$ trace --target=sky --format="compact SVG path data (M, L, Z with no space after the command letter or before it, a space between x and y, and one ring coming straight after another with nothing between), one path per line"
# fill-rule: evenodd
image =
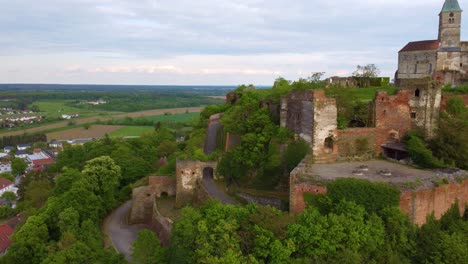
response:
M437 39L438 15L443 5L444 0L325 0L128 0L0 0L0 83L114 84L171 85L236 85L243 84L270 85L280 76L290 80L309 77L312 72L325 72L326 76L350 76L357 65L376 64L383 76L393 77L397 68L398 52L408 41ZM468 10L468 0L459 0L461 8ZM462 41L465 36L464 31L468 24L462 23Z

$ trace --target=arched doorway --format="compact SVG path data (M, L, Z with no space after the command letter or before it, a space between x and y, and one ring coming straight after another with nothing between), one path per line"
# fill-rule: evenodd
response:
M327 153L332 153L334 148L334 140L333 136L330 136L326 138L324 144L326 154Z
M214 172L213 168L209 167L205 167L203 170L203 180L214 179Z

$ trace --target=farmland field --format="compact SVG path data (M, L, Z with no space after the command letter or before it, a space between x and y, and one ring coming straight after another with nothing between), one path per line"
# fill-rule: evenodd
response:
M135 123L138 123L138 120L145 120L153 122L158 122L156 121L165 122L169 121L178 122L185 122L194 120L200 116L200 112L188 112L190 113L172 114L168 113L161 115L149 116L133 118L133 121L135 121ZM122 119L118 120L114 120L114 124L119 125L123 124L128 125L128 120Z
M66 103L69 101L44 101L40 100L42 101L37 101L29 107L36 106L39 108L41 116L42 114L49 118L55 118L65 114L69 115L74 113L78 113L82 117L86 117L100 115L107 115L110 113L116 114L117 112L102 111L94 109L80 108L71 106Z
M70 129L66 130L48 133L46 134L48 140L64 140L84 138L99 138L103 137L106 133L110 134L115 131L117 131L123 128L123 126L119 126L97 125L92 125L87 129L80 127Z
M150 116L164 115L165 113L178 114L184 114L187 110L190 112L201 112L205 107L192 107L190 108L182 108L164 109L150 110L138 112L120 114L114 115L102 116L96 115L92 117L74 119L75 124L78 125L97 122L98 121L107 121L112 119L116 120L126 118L124 117L136 118ZM56 123L50 124L46 124L42 126L14 131L1 131L4 133L0 133L3 136L20 135L26 133L33 133L66 127L68 125L68 121L63 121Z
M135 136L140 136L143 134L148 133L154 131L154 127L146 126L125 126L127 127L123 127L110 133L109 134L110 137L116 137Z

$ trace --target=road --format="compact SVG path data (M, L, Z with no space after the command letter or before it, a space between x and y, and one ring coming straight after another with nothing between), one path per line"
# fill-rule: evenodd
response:
M188 108L159 109L136 112L120 114L105 116L98 116L78 119L74 119L75 124L79 125L89 123L93 123L99 120L102 121L106 121L114 119L122 119L126 117L130 117L132 118L152 116L163 115L166 113L176 114L180 114L184 113L188 110L190 112L201 112L205 107L190 107ZM61 122L55 123L32 128L10 132L1 133L0 136L8 136L21 135L25 133L35 133L48 130L65 127L67 126L69 121L65 121Z
M237 202L226 194L226 193L220 190L212 178L204 178L202 182L206 190L211 197L219 201L223 204L230 204L234 205L238 203Z
M105 219L104 226L104 231L112 241L115 248L119 253L123 253L128 261L131 261L131 247L132 243L136 240L138 232L147 227L144 225L131 225L131 226L127 224L127 217L129 212L131 208L131 201L128 201L117 209L110 215Z

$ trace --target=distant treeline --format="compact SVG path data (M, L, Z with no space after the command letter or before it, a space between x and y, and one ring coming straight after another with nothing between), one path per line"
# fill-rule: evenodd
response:
M0 148L3 148L7 146L16 146L19 144L26 144L38 142L47 142L47 138L45 134L26 134L22 135L10 136L5 136L0 138Z
M167 92L172 93L187 92L199 94L218 95L224 95L228 91L235 89L235 86L217 86L203 85L205 86L189 85L178 86L176 85L72 85L50 84L0 84L0 91L29 92L51 92L49 91L58 92L92 92L99 91L108 93L113 92Z
M52 101L68 101L68 104L73 107L97 109L107 111L130 112L154 109L176 108L183 107L193 107L214 104L221 102L223 100L210 98L204 94L200 94L196 92L191 92L175 90L171 92L149 91L112 91L112 94L108 91L90 91L88 90L79 92L75 91L65 92L37 92L39 91L26 92L10 91L0 92L0 98L7 99L14 99L19 108L22 109L26 106L39 100ZM81 104L84 102L98 100L100 98L108 103L95 106L91 106L87 104Z

